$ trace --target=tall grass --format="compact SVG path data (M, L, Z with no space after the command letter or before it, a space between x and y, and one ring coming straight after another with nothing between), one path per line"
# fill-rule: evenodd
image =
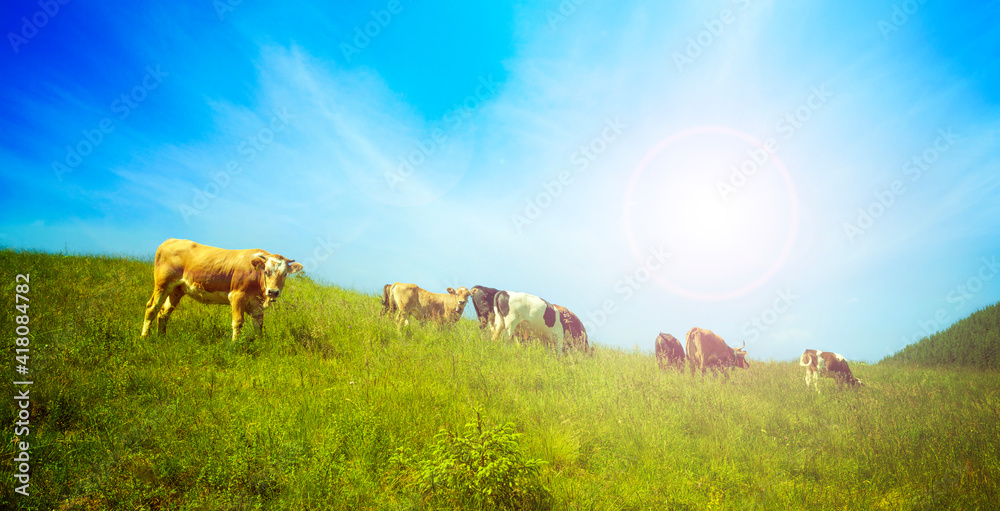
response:
M448 326L412 324L400 333L391 319L378 319L379 299L298 277L289 279L281 300L266 312L264 338L253 338L250 327L232 343L229 309L184 300L174 314L166 337L139 338L143 309L152 285L150 262L110 257L78 257L2 251L4 311L0 332L13 332L13 274L31 272L33 474L30 498L12 492L14 407L1 407L0 507L31 509L391 509L523 507L562 509L991 509L1000 498L1000 380L996 372L861 365L852 368L868 385L858 390L838 390L833 380L821 381L821 395L806 388L798 363L751 361L750 370L732 370L728 379L659 370L652 353L597 347L592 355L562 354L543 346L490 342L471 320ZM521 488L528 497L508 500L483 498L484 487L455 488L458 470L481 470L461 449L493 449L511 470L486 481L508 479L492 488ZM15 393L10 377L2 383L7 396Z

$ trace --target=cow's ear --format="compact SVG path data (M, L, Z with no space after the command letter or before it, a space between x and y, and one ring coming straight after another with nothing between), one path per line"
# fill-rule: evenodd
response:
M457 294L454 288L450 287L448 287L447 290L448 293L453 294Z
M288 273L291 274L295 274L304 269L304 267L301 263L295 262L291 262L293 263L289 265L289 269Z
M261 256L257 256L252 259L251 262L252 267L258 271L264 271L266 264L266 259Z

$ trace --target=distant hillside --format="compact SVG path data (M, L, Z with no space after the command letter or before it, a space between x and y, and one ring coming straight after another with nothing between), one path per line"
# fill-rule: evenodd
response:
M885 358L880 362L893 363L906 363L928 365L946 365L994 369L1000 368L1000 302L976 312L952 325L948 329L934 334L904 348L895 354Z

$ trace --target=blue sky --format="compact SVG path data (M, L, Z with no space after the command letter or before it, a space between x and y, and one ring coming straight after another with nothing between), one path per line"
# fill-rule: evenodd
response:
M0 112L5 134L0 140L0 244L16 248L150 256L164 239L175 236L227 248L262 248L300 260L311 276L374 294L387 282L413 282L431 291L478 284L536 294L581 315L594 342L650 351L659 331L682 337L691 326L710 328L737 347L744 339L751 358L788 360L809 348L837 351L854 360L873 361L1000 298L1000 28L998 3L870 2L854 7L826 1L803 5L745 0L714 2L535 2L481 7L466 2L300 2L293 7L218 1L117 7L71 2L46 12L38 2L16 2L2 19L6 45L0 49Z

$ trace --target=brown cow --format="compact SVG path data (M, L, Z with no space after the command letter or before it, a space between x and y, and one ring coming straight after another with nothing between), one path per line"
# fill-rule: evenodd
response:
M407 316L412 315L419 319L430 319L445 323L457 322L461 316L470 294L467 288L461 286L456 290L451 287L447 288L448 294L434 293L425 290L415 285L397 282L392 285L389 292L393 307L397 310L397 327L402 328L404 321L408 324Z
M573 312L562 306L553 304L553 306L560 315L564 333L563 354L569 349L573 349L585 353L589 351L589 346L587 334L584 326L581 321Z
M191 241L171 238L162 243L156 251L154 263L154 290L146 306L141 336L147 338L153 318L157 319L158 335L164 335L169 318L183 296L187 295L199 302L209 304L229 304L232 308L233 341L237 339L247 312L252 316L257 335L262 334L264 310L277 299L285 283L286 276L302 271L303 265L283 256L259 249L231 250L202 245Z
M733 366L748 369L749 365L745 358L747 352L741 350L746 344L737 349L730 348L721 337L706 329L694 327L687 333L686 340L687 357L691 364L691 372L693 376L696 367L700 368L703 376L707 367L712 367L713 373L717 367L726 375L726 368Z
M680 343L674 336L661 332L656 339L655 344L655 352L660 369L666 369L669 367L679 368L683 371L685 360L685 353Z
M807 349L800 358L800 365L806 367L805 381L807 386L811 384L819 393L818 381L820 376L832 378L836 380L841 389L845 383L851 386L863 386L861 380L854 377L845 358L839 354L811 349Z

